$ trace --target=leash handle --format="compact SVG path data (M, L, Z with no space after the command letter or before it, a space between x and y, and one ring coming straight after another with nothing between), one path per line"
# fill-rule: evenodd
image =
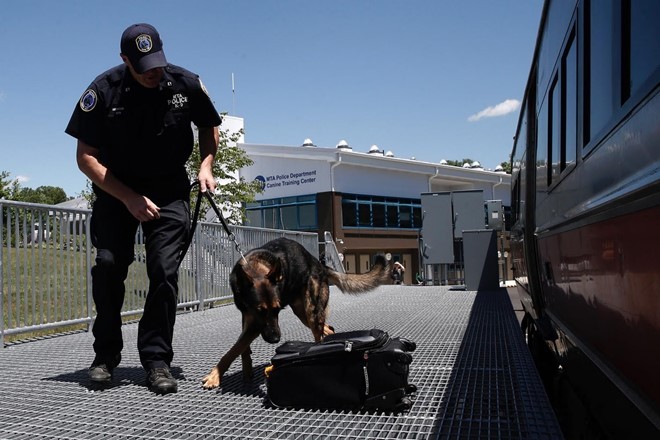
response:
M199 201L200 195L204 195L209 202L212 208L217 216L220 220L222 224L225 231L230 238L230 239L234 240L234 234L230 230L227 223L219 209L215 203L212 197L208 191L204 192L199 191L198 199ZM196 210L197 212L197 207Z

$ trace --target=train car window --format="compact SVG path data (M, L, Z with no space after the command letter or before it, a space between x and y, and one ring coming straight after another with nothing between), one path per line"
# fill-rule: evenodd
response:
M519 219L518 211L519 213L519 194L518 196L519 190L520 181L519 173L513 176L512 187L511 213L513 222Z
M548 162L547 183L549 187L557 178L561 171L561 131L561 112L560 89L556 74L550 89L549 115L548 148Z
M526 165L527 157L527 153L525 150L520 162L519 184L517 188L517 195L519 202L519 219L524 226L527 217L526 213L527 193L527 187L528 183L527 176L527 163Z
M550 181L550 175L548 169L548 156L549 146L548 142L549 136L549 130L548 121L549 117L548 110L548 100L544 100L544 101L540 108L537 120L536 161L537 191L546 191Z
M586 28L585 36L587 87L585 91L587 94L585 114L590 116L585 120L585 145L604 128L611 118L618 105L615 90L616 67L615 58L616 36L613 30L615 21L618 16L615 12L615 0L586 0L585 4Z
M660 65L660 25L660 2L656 0L624 0L622 5L623 27L623 61L622 98L624 102L631 96L641 91L645 82L657 72Z
M560 173L575 164L576 160L577 140L577 51L575 41L575 32L573 32L565 50L562 62L562 121L563 131L561 153L561 162Z

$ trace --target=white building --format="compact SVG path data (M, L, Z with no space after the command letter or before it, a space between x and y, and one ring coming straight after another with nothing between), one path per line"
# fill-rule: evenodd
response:
M485 200L501 200L506 210L510 205L511 180L509 174L476 168L465 168L411 159L396 158L391 152L383 152L375 145L360 151L351 147L346 141L339 142L336 147L317 147L308 139L300 146L262 145L239 143L255 163L239 172L248 181L261 180L264 190L247 208L249 226L318 232L322 235L326 231L331 232L337 243L338 250L343 253L345 269L349 272L363 272L369 268L375 253L390 253L408 269L403 282L411 283L419 266L418 239L422 218L421 193L481 190Z

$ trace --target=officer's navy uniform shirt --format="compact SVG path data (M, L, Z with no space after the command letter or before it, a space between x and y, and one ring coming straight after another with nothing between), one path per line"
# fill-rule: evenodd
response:
M214 127L220 125L221 119L196 74L171 64L164 68L164 75L158 87L151 89L141 86L132 76L126 66L122 64L99 75L84 93L71 118L65 132L91 146L100 150L100 162L110 170L117 178L137 192L164 202L162 197L175 198L186 197L189 193L189 180L184 165L192 152L194 139L191 122L198 127ZM102 194L101 190L95 186L95 193Z

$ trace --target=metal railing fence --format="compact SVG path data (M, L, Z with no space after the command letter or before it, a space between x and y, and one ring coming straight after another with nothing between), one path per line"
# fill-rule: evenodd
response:
M6 336L31 333L38 334L55 328L62 331L73 328L91 328L95 314L92 295L90 270L94 262L95 250L91 244L89 226L91 210L0 200L0 317L0 346L4 345ZM179 307L198 311L211 303L231 298L229 275L240 254L219 223L198 223L190 248L181 264L179 275ZM129 269L122 315L136 315L141 313L148 289L144 240L141 228L137 229L135 244L135 258ZM287 237L299 242L314 255L318 257L318 235L314 233L229 226L244 253L249 250L277 237Z

